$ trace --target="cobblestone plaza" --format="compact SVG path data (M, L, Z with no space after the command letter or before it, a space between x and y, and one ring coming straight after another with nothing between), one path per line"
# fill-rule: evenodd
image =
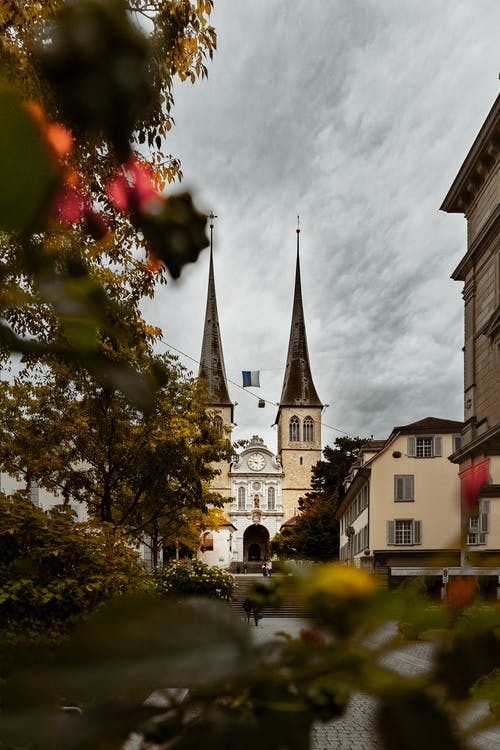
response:
M382 750L382 746L377 738L375 730L375 721L376 701L369 696L356 694L351 697L346 713L338 719L327 723L316 723L313 729L313 750ZM431 662L432 644L422 642L410 644L390 654L386 659L385 664L405 675L418 675L429 669ZM249 626L256 641L261 642L271 639L281 631L293 636L298 636L301 628L309 626L306 621L295 618L268 618L264 617L256 628L252 622ZM500 730L483 732L476 740L477 750L500 750ZM477 712L484 711L486 707L478 703Z

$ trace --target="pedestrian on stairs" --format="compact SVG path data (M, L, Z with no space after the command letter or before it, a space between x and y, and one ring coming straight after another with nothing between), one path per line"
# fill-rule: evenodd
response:
M259 619L262 619L261 609L252 599L246 598L242 605L247 617L247 622L249 625L252 614L253 614L255 625L257 627Z

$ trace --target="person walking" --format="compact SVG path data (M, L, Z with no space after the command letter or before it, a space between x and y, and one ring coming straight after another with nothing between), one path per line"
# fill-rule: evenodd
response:
M247 624L249 624L251 616L253 615L255 626L257 626L260 619L262 619L262 612L260 607L250 598L246 598L242 605L247 617Z
M268 578L272 576L272 562L270 561L268 561L266 565Z
M255 626L258 626L258 623L261 618L262 620L262 615L260 607L254 604L253 609L253 614L254 618Z
M246 614L247 618L247 624L249 624L251 615L253 610L253 606L252 601L248 598L246 598L243 603L242 606Z
M262 566L262 573L263 577L267 577L268 575L267 565L265 562Z

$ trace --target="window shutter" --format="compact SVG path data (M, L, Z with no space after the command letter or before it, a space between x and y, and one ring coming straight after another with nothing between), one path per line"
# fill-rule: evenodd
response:
M481 512L487 514L489 513L490 505L490 501L487 499L482 499L480 502L480 506Z
M422 522L417 520L413 520L413 544L421 544L421 528Z
M479 515L479 531L482 532L488 532L488 513L486 512L481 512Z
M414 500L414 475L394 475L394 499L397 501L410 501Z
M404 500L413 500L414 496L413 483L414 479L413 475L408 475L403 479L405 479L404 484Z
M394 496L395 500L404 500L403 494L404 495L403 476L394 476Z
M477 544L482 544L480 545L486 544L486 534L484 533L479 533L477 536Z
M441 437L434 437L433 444L433 455L436 456L441 456L442 454L442 448L441 446L442 442Z
M387 521L387 544L390 545L394 545L395 543L395 522L396 521L392 520L391 521Z
M413 457L416 455L416 438L414 437L408 437L407 444L407 455Z

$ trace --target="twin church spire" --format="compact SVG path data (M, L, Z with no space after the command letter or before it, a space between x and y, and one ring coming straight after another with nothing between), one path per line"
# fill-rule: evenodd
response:
M210 405L219 407L230 406L232 411L233 405L229 396L223 354L218 315L215 285L213 258L213 221L216 217L211 212L210 217L210 261L206 311L201 354L200 359L199 377L204 379L207 388Z
M313 382L310 366L302 301L299 248L300 228L296 230L297 238L296 269L294 295L291 325L287 358L282 391L279 406L322 406Z
M313 382L310 365L302 301L299 248L300 229L297 227L297 249L294 297L288 351L283 384L279 408L287 406L303 406L322 407ZM216 406L232 406L228 391L224 363L216 299L213 260L213 220L215 216L210 214L210 261L206 311L200 362L199 377L205 380L211 405Z

